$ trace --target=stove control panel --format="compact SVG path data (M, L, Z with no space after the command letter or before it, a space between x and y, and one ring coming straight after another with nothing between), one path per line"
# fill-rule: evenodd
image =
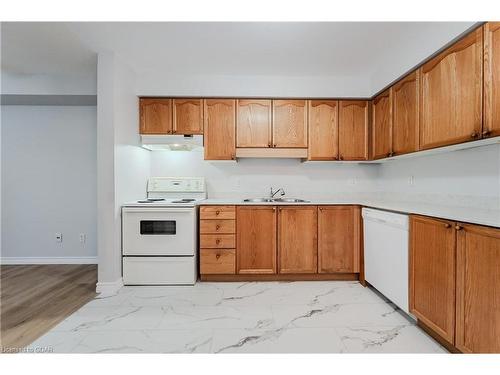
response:
M149 179L147 189L148 193L154 192L155 193L205 193L205 181L203 177L153 177Z

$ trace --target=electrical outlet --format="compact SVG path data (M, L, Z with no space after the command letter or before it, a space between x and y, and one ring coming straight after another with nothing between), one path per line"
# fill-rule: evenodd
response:
M84 244L86 241L86 234L84 233L80 233L79 238L80 243Z
M55 233L55 238L56 242L61 242L63 241L62 234L63 233Z

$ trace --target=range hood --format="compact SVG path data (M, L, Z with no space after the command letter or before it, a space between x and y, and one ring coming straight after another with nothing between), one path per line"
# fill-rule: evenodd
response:
M195 149L203 147L203 135L141 135L141 141L142 147L152 151L163 151L167 150L174 151L191 151Z

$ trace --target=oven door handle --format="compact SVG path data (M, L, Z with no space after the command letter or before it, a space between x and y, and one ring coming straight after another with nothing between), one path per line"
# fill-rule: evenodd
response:
M123 212L144 213L158 212L173 213L188 213L194 211L193 207L180 208L180 207L176 208L162 207L164 208L158 207L150 207L146 208L132 207L125 207L121 209Z

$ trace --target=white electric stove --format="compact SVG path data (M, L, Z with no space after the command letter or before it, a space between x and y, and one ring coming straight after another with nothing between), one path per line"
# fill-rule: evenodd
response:
M125 285L193 285L197 278L197 204L207 197L204 178L200 177L153 177L148 180L146 199L128 203L122 207L122 231L123 279Z

